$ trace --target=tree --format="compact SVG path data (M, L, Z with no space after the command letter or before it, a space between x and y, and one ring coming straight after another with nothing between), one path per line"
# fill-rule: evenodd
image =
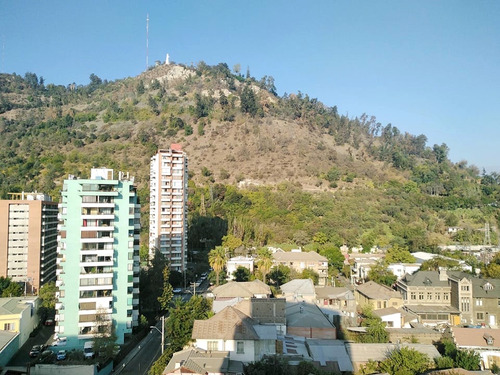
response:
M250 280L251 274L249 269L245 267L241 266L239 266L233 273L234 280L238 282L245 282Z
M167 311L171 301L173 297L173 289L171 284L170 283L170 269L169 265L166 265L163 270L163 286L162 290L161 295L157 298L160 304L160 306L163 311Z
M244 375L286 375L290 374L290 368L287 362L280 356L275 355L271 356L266 356L259 361L250 363L244 366Z
M365 343L387 343L389 340L389 336L385 328L385 323L382 322L381 318L374 314L372 308L369 306L365 306L362 310L363 319L360 325L366 327L366 334L362 334L358 336L358 341Z
M96 315L96 322L94 338L93 340L94 344L94 352L98 354L100 357L111 358L114 354L114 348L117 338L110 314L106 313L104 309L98 309Z
M243 89L240 97L241 105L240 103L241 112L250 114L253 118L257 113L259 108L256 95L253 90L248 84Z
M368 279L380 284L391 286L396 282L397 278L384 264L383 262L379 262L373 266L372 266L368 274Z
M415 258L414 258L406 247L401 247L397 245L394 245L393 247L387 250L385 258L385 262L388 264L397 263L413 263L415 262Z
M480 370L480 355L473 350L458 350L456 356L455 361L455 365L466 370L473 371Z
M154 257L150 261L147 268L141 269L139 285L140 293L140 306L141 314L145 315L150 321L160 314L162 308L161 301L165 290L161 286L165 286L165 281L164 276L165 268L170 266L166 257L156 248Z
M217 247L209 252L208 257L209 263L212 268L216 274L216 284L218 287L219 283L219 276L221 272L224 268L226 264L227 259L226 254L226 250L221 246L217 246Z
M428 356L414 349L402 346L398 349L391 351L387 359L381 362L380 367L381 370L392 375L412 375L419 374L427 370L430 366L430 362Z
M269 282L270 284L279 288L282 285L290 281L291 279L291 271L289 267L281 264L277 266L272 268L272 269L269 274Z
M439 271L440 268L445 268L449 270L456 270L460 269L460 265L458 261L444 258L439 256L434 257L434 258L424 261L421 266L420 270L423 271Z
M319 276L318 273L311 269L307 268L302 271L301 276L302 279L310 279L312 280L314 285L318 285L319 280Z
M17 297L22 296L23 292L22 288L18 283L12 282L3 290L3 291L1 295L3 298L10 297Z
M47 317L55 315L56 294L57 288L54 281L51 281L41 286L39 292L39 297L41 301L39 309L37 311L38 315L43 322Z
M270 250L266 248L261 248L257 253L257 264L262 275L263 280L262 280L265 284L266 280L266 277L270 270L271 270L273 263L273 256Z

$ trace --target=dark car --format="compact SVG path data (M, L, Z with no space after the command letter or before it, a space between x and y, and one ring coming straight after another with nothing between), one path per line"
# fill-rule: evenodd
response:
M34 345L30 351L29 354L29 356L33 358L36 357L42 352L43 348L39 345Z

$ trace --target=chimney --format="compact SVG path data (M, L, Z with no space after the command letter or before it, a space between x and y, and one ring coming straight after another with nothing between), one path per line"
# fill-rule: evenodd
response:
M439 268L439 281L446 281L448 280L448 276L445 268Z

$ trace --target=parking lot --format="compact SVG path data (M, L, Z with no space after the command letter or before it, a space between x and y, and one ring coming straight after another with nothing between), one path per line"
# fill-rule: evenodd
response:
M49 345L52 343L52 339L54 331L54 326L46 326L42 325L34 337L30 337L23 346L9 362L8 366L24 366L35 358L30 358L29 354L31 349L35 345Z

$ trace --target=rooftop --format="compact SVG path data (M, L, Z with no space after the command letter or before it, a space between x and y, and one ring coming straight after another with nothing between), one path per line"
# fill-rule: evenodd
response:
M270 295L271 293L270 287L261 281L259 280L254 280L250 282L238 282L232 281L214 288L212 292L215 297L218 298L238 297L249 298L253 297L256 295Z
M26 308L31 308L33 303L39 297L9 297L7 298L0 298L0 315L13 315L22 313Z
M373 281L369 281L365 283L358 286L356 290L368 298L374 300L387 300L391 298L402 298L400 293L384 285L379 284Z
M463 348L482 348L492 350L500 350L500 329L475 328L471 328L451 327L450 332L457 346ZM488 345L487 341L488 337L491 337L492 345Z
M324 257L313 251L307 252L298 252L292 251L290 252L274 252L273 256L276 262L299 261L323 262L328 262L327 258Z

